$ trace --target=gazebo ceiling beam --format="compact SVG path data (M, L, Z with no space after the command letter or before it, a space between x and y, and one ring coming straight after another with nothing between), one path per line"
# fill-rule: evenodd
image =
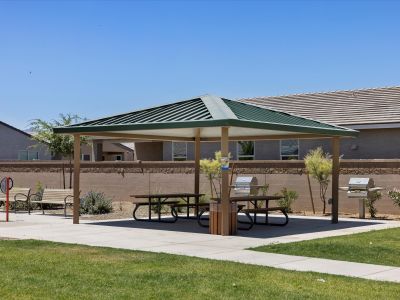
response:
M196 137L182 137L172 136L156 135L134 134L128 133L106 132L82 132L81 134L82 136L103 137L117 139L143 140L154 141L171 141L194 142ZM234 136L229 137L229 141L242 141L271 140L294 139L323 139L332 138L332 135L303 134L281 134L279 135L263 135L241 136ZM220 137L200 137L201 142L220 142ZM345 137L339 137L342 138L347 138Z
M196 139L193 137L184 137L164 136L152 135L136 134L124 133L104 132L85 132L80 134L84 136L103 137L115 138L124 139L142 140L165 141L183 141L192 142Z

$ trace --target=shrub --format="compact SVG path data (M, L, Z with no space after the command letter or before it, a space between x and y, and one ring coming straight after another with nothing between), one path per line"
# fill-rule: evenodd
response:
M98 192L90 191L81 199L80 204L80 213L83 214L104 214L109 213L113 211L112 203L112 199L106 197L103 192Z
M323 153L322 148L318 147L318 148L310 151L306 156L304 160L307 171L311 176L319 182L320 188L320 198L323 204L323 214L327 213L326 212L326 193L328 188L329 182L329 177L332 172L332 161L329 155Z
M400 190L399 190L395 188L394 189L388 192L389 197L391 198L394 204L400 207Z
M375 218L377 213L377 210L375 206L375 202L380 199L381 199L382 195L379 191L374 191L370 197L365 199L365 203L368 210L370 214L371 218Z
M285 197L277 201L280 207L281 206L285 208L286 212L291 213L292 211L291 205L292 207L292 205L298 197L298 193L296 191L290 190L289 190L285 187L281 190L281 194Z

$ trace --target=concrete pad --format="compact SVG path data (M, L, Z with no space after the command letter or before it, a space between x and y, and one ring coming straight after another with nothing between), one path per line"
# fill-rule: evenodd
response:
M290 270L303 271L309 271L323 273L356 277L363 277L373 273L381 272L390 270L394 267L359 263L340 261L336 260L314 258L310 258L302 260L284 263L277 265L277 267Z
M386 281L390 281L399 282L400 284L400 268L392 268L392 269L384 271L379 272L365 276L364 277L364 278L369 279Z

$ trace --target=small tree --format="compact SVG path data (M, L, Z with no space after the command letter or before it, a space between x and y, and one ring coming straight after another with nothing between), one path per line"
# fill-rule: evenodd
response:
M206 176L209 181L210 185L211 196L213 199L214 195L214 190L217 197L218 195L217 189L214 182L214 178L219 180L221 172L221 162L220 160L221 156L221 152L219 151L215 153L215 159L204 159L200 160L200 169Z
M215 151L215 158L213 159L204 159L200 160L200 170L206 175L208 180L209 180L210 186L211 195L212 199L214 196L214 192L215 190L215 195L218 197L221 192L221 160L222 156L221 151L217 151L216 153ZM218 191L216 186L215 185L215 178L217 181L219 186ZM227 157L231 157L230 152Z
M76 123L82 120L82 118L76 115L66 114L60 114L60 119L51 121L45 121L41 119L37 119L33 120L30 124L33 132L32 139L47 145L52 156L59 155L63 157L68 157L69 161L70 171L69 186L72 187L72 161L74 149L74 141L72 136L68 135L60 135L53 132L54 127L64 126L68 126ZM86 138L81 136L81 144L86 143ZM65 177L64 179L64 189L65 187Z
M307 170L311 177L317 180L320 186L320 198L323 204L323 214L327 213L326 212L326 193L328 188L329 182L329 177L332 172L332 161L329 155L324 153L321 147L310 151L305 158L305 165Z

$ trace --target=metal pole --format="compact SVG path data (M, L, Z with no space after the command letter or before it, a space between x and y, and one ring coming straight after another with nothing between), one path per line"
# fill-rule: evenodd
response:
M9 182L10 178L8 176L6 179L6 222L9 222Z

